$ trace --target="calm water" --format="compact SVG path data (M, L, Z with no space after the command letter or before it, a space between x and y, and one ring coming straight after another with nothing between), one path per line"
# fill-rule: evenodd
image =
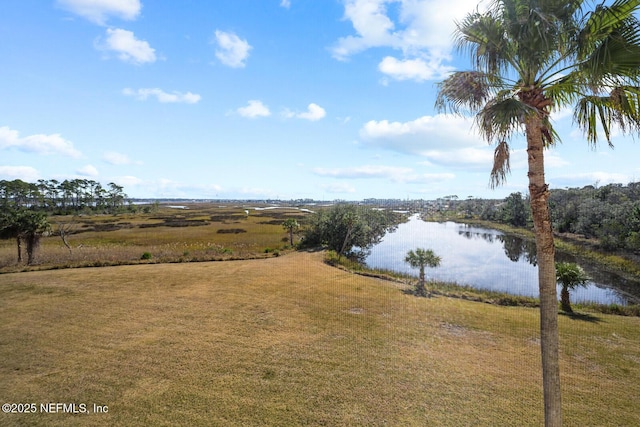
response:
M408 223L401 224L396 231L385 236L382 242L373 248L365 263L370 267L388 269L417 275L417 269L412 269L404 262L404 258L409 250L420 247L433 250L442 260L438 268L426 268L427 279L453 282L478 288L534 297L538 296L538 279L534 244L513 236L506 235L499 231L451 222L442 223L422 221L415 215ZM578 262L593 279L585 287L571 291L571 301L626 304L630 302L635 302L635 298L621 289L632 288L640 289L640 284L631 284L614 274L596 270L588 265L559 252L558 261Z

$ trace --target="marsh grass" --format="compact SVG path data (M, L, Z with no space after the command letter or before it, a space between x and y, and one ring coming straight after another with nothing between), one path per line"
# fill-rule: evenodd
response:
M209 204L191 204L190 209L180 210L163 207L152 213L82 216L55 216L50 218L55 232L58 224L73 224L68 240L72 248L70 253L59 236L52 235L42 239L35 266L16 265L16 246L13 240L0 240L0 273L25 270L108 265L123 265L144 262L187 262L238 259L251 259L280 254L289 248L282 240L287 234L280 224L285 218L292 217L303 221L306 214L294 209L262 210L250 210L250 214L246 216L244 206L221 206ZM150 259L140 259L144 253L152 254ZM237 233L238 229L246 232Z
M503 307L444 297L417 298L401 293L402 285L340 270L324 264L322 252L297 252L276 258L218 263L140 265L33 272L0 275L0 398L4 402L69 402L108 405L108 414L0 414L0 426L153 425L228 426L370 425L437 426L484 425L542 425L543 419L537 309ZM598 315L596 322L560 316L563 401L566 426L640 425L637 403L640 387L640 318Z

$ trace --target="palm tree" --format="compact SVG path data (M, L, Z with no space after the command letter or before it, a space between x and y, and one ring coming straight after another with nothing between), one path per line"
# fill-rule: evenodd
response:
M570 297L569 290L572 290L579 286L585 286L589 278L582 269L581 267L574 263L559 262L555 264L556 270L556 279L557 283L562 285L561 296L561 307L564 312L569 313L573 313L570 303Z
M409 264L413 268L419 268L419 281L416 286L415 293L416 295L426 297L425 278L425 266L433 268L440 266L441 258L435 254L432 250L428 249L417 248L416 250L410 250L405 257L405 262Z
M41 237L50 231L50 226L47 216L44 212L33 211L23 207L13 208L4 210L0 215L0 238L15 238L17 245L18 263L22 263L22 242L26 241L27 261L27 265L32 265L35 261L36 251L39 245Z
M436 106L440 110L474 117L482 136L490 143L497 143L490 180L494 186L504 182L509 171L509 142L515 133L524 133L527 145L530 201L536 239L540 295L540 318L545 420L547 426L561 425L562 420L558 350L557 300L554 259L554 244L548 205L549 190L544 178L544 150L560 140L550 121L550 113L565 107L574 107L574 120L585 133L588 143L594 147L602 133L611 146L612 125L617 125L623 132L640 131L640 24L636 15L640 7L640 0L615 0L596 4L580 0L493 0L486 12L473 12L458 23L455 36L458 47L470 53L475 70L455 72L440 83Z
M298 230L300 226L296 219L291 218L287 218L282 224L282 227L289 232L290 244L290 246L293 246L293 233L297 230Z

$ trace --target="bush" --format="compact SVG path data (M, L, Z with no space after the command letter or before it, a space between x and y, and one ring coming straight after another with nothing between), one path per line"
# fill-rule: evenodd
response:
M247 230L239 228L230 228L228 229L218 229L217 232L219 234L234 234L245 233L248 231Z
M268 247L264 249L264 253L273 253L274 256L278 257L280 252L279 251L278 249L268 248Z
M140 259L143 260L150 260L152 258L152 254L149 252L144 252L141 257Z

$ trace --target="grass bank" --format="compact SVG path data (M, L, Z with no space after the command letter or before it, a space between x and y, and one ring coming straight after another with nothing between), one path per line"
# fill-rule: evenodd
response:
M470 286L444 282L428 281L425 286L429 294L462 299L472 301L504 306L539 307L539 298L516 295L488 290L477 289ZM411 290L415 284L417 277L391 270L379 269L371 269L360 263L345 257L338 257L336 253L328 250L325 254L325 263L364 276L373 277L391 281L401 284L407 292ZM578 312L583 311L589 313L599 313L640 317L640 305L631 305L623 306L616 304L572 303L572 308Z
M61 402L107 406L108 413L68 414L0 414L0 426L113 426L184 425L197 426L320 425L343 426L365 425L442 426L481 425L503 426L543 424L543 413L537 309L503 307L444 297L416 298L401 293L402 286L326 266L322 253L298 252L276 258L248 261L142 265L0 274L0 401L5 402ZM566 426L640 425L637 401L640 389L640 318L600 315L582 319L560 316L562 387Z

